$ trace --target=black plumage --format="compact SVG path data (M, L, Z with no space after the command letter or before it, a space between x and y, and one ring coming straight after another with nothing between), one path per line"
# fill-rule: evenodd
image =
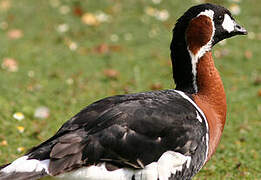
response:
M108 162L118 167L130 167L138 169L158 160L161 155L168 150L172 150L188 156L192 156L199 150L198 146L204 146L202 139L205 135L207 130L204 123L200 123L197 117L196 108L174 90L166 90L162 91L158 91L135 94L114 96L96 102L88 106L64 124L54 136L45 142L34 148L28 153L30 159L36 159L40 160L51 159L49 171L52 175L55 175L81 167L96 164L102 162ZM202 149L198 156L205 157L205 151ZM201 164L205 158L200 158Z

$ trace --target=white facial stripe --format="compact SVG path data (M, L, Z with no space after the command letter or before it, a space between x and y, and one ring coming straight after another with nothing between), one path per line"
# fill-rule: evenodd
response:
M201 15L204 15L208 17L212 20L213 20L214 12L213 10L204 10L206 11L200 13L200 15L199 13L197 17Z
M231 17L227 14L225 14L223 24L222 22L222 26L226 31L230 32L229 33L233 31L235 27L235 21L231 19Z

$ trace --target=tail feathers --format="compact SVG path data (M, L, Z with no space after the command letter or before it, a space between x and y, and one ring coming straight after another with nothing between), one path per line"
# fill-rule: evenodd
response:
M0 180L36 180L47 175L45 171L43 170L40 172L13 172L9 173L1 172L0 170Z

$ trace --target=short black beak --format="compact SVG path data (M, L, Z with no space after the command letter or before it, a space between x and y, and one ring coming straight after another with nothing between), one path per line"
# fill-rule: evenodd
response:
M247 35L248 34L247 30L243 27L236 23L234 29L233 34L238 35Z

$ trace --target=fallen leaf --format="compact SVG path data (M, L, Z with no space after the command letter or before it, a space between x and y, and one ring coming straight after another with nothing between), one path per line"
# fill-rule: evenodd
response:
M81 7L82 6L76 6L73 8L73 12L75 16L77 16L81 17L83 15L83 11Z
M245 58L247 59L251 59L253 56L252 51L248 50L246 50L245 53Z
M94 50L95 52L100 54L104 54L109 52L109 48L107 44L103 43L104 44L101 44L94 48Z
M118 75L119 77L119 72L117 70L113 69L105 69L103 72L106 77L113 79L117 79Z
M23 32L19 29L11 29L13 30L9 30L7 33L7 36L11 39L18 39L22 37L23 37Z
M0 146L7 146L8 144L9 143L5 140L4 140L0 142Z
M258 96L261 97L261 88L258 92Z
M1 1L0 2L0 10L3 11L8 11L9 10L11 6L11 2L8 0L3 0Z
M157 82L150 85L150 87L151 90L158 90L162 89L162 87L161 83Z
M12 58L4 58L4 59L1 66L2 68L10 72L17 72L18 70L18 64L16 60Z
M99 25L99 22L94 14L90 13L87 13L83 14L83 15L81 19L83 23L91 26L95 26Z
M145 7L145 9L144 10L146 14L150 16L154 16L155 15L157 10L155 8L148 6L150 7Z
M111 45L110 47L109 45L109 50L113 52L118 52L122 50L122 46L116 45Z

